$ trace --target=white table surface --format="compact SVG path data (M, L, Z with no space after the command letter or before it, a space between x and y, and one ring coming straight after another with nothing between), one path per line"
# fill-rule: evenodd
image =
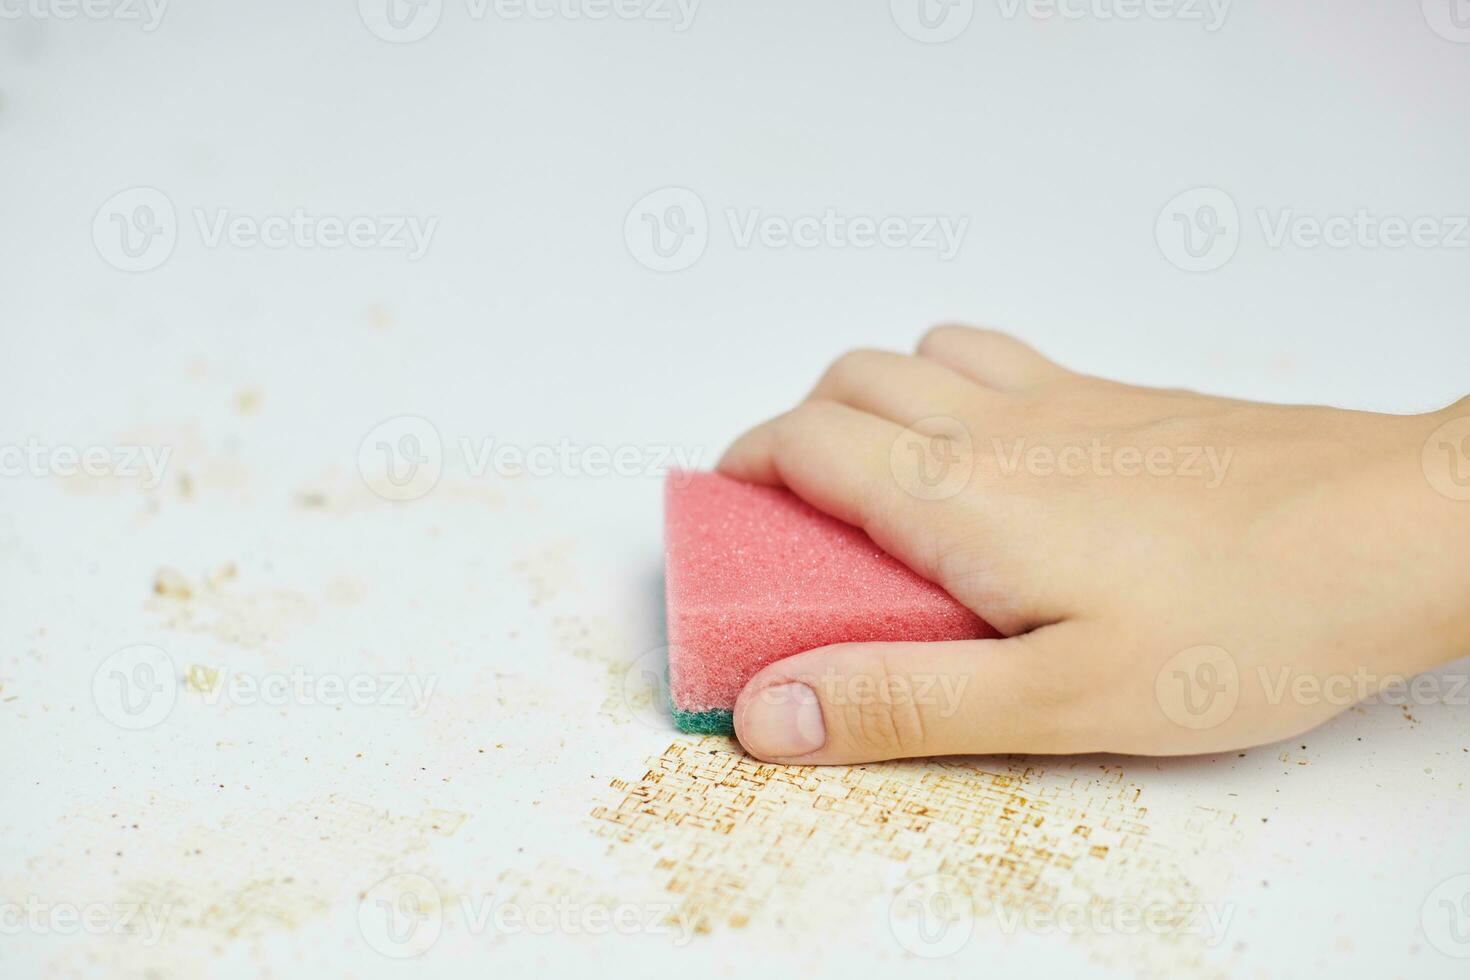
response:
M1447 916L1469 865L1470 707L1458 704L1361 706L1293 743L1193 760L988 758L812 771L753 766L730 740L682 737L626 687L661 644L659 455L668 448L706 466L741 428L788 405L842 348L909 346L928 323L955 318L1006 326L1071 366L1101 374L1251 397L1410 412L1438 407L1470 391L1466 248L1272 245L1268 226L1283 215L1465 216L1470 49L1437 3L1231 4L1217 30L1187 17L1106 18L1127 5L1088 0L1051 19L997 0L954 7L956 37L928 44L905 4L700 3L688 23L643 16L537 18L445 0L427 37L403 44L377 38L353 3L169 3L150 31L146 6L63 20L64 0L26 0L0 18L0 445L46 450L0 486L0 975L11 976L390 976L410 952L423 976L865 974L1458 977L1466 969ZM920 248L742 245L737 230L753 214L790 219L828 211L846 218L967 219L958 255ZM209 244L209 221L293 214L436 220L427 250ZM1235 254L1189 273L1155 223L1175 195L1203 186L1237 208ZM386 501L364 484L358 449L415 432L400 416L425 419L440 439L438 485L412 500ZM670 186L692 192L706 213L704 252L677 271L651 271L634 202ZM634 446L639 475L602 478L565 462L549 477L487 472L461 449ZM143 251L132 273L108 234L117 194L143 186L174 209L172 252ZM167 655L153 725L130 731L109 688L140 643ZM227 685L307 675L377 685L359 704L217 693ZM67 475L57 447L168 450L161 475ZM960 878L976 905L935 933L921 889ZM1166 908L1195 915L1185 929L1101 928L1115 912ZM1078 912L1081 928L1015 920L1028 900Z

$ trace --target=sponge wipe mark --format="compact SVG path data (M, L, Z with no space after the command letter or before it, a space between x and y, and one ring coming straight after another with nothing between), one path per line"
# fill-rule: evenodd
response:
M821 513L786 490L743 483L716 473L671 473L665 487L666 583L670 692L677 721L688 715L730 711L742 686L765 665L809 649L840 642L954 640L998 635L986 622L878 547L863 531ZM704 719L697 728L708 732Z

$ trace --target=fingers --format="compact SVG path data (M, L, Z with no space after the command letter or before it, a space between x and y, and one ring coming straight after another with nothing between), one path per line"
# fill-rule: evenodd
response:
M936 755L1011 753L1070 753L1105 748L1107 712L1092 712L1087 702L1093 695L1082 626L1065 622L1009 639L922 643L845 644L815 649L769 665L748 682L734 707L735 732L746 750L761 760L786 764L847 764Z
M915 436L895 423L831 401L810 401L744 434L725 454L717 469L740 480L787 487L817 509L865 530L875 542L919 574L931 579L935 578L938 547L943 528L941 517L932 511L921 512L922 501L904 490L894 474L894 447Z
M1072 372L1056 364L1022 342L1008 335L992 331L958 326L941 326L930 330L920 341L918 352L921 356L944 365L982 385L1004 392L1024 391L1052 381L1072 376Z
M936 417L973 417L992 406L996 396L949 367L930 359L874 350L855 350L841 355L826 372L808 398L835 401L907 426Z

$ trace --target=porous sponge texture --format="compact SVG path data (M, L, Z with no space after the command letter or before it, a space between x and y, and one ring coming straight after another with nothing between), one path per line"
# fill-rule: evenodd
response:
M676 727L682 731L695 734L734 735L733 710L682 711L673 706L672 713Z
M676 725L687 732L730 732L734 700L749 678L771 662L817 647L843 642L952 640L997 636L997 632L968 609L878 547L863 531L817 511L787 490L745 483L714 473L671 472L665 485L666 608L669 649L669 681Z

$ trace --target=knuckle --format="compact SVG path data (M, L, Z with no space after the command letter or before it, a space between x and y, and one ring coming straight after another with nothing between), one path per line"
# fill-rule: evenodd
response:
M831 420L834 411L840 410L837 402L822 398L814 398L798 405L779 418L776 430L778 438L787 441L795 440L808 431Z
M777 418L772 428L776 441L780 444L788 444L805 429L821 417L826 410L828 404L818 399L801 403Z
M822 385L840 387L846 383L859 381L869 375L873 367L883 360L884 355L879 351L863 348L845 351L830 364L823 376Z
M930 328L924 333L919 342L917 348L918 353L922 355L935 353L947 347L955 337L967 331L969 328L954 324L940 324Z
M986 521L985 514L974 511L969 505L962 505L963 509L946 529L935 537L932 555L934 571L940 583L955 595L982 596L990 603L1007 593L1004 580L1007 571L998 557L995 536Z

